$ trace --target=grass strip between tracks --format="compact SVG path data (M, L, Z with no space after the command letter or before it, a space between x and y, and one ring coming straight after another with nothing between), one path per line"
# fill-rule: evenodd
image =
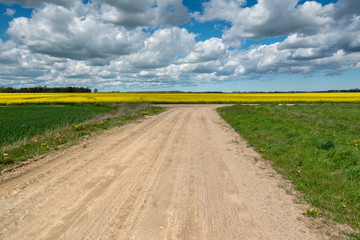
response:
M271 161L276 169L286 178L291 180L297 189L303 193L304 197L314 208L303 213L313 218L322 215L341 223L345 223L358 230L360 229L360 124L360 104L333 104L311 104L287 105L271 104L249 105L237 105L217 109L219 114L266 159ZM351 233L347 235L353 239L360 239L358 233Z
M145 103L120 103L118 104L100 104L97 110L95 106L88 105L84 106L75 106L70 106L63 108L58 107L51 110L52 114L58 114L59 118L62 113L69 116L61 119L63 121L56 126L48 125L49 130L44 131L44 126L40 124L38 127L36 123L44 118L44 114L48 113L49 109L49 105L32 105L27 108L27 106L18 106L23 110L32 114L23 115L21 121L30 128L35 127L34 133L38 131L41 133L29 135L19 133L17 137L20 140L0 146L0 171L4 169L8 169L12 166L41 155L76 144L82 138L102 131L114 127L123 125L130 121L142 118L147 115L153 115L162 112L164 109L160 107L155 107ZM81 118L77 117L74 123L74 114L82 114L86 117ZM17 115L8 114L7 116L14 116L14 122ZM38 117L34 116L33 111L35 111ZM10 129L10 133L15 131ZM49 119L54 116L48 116Z

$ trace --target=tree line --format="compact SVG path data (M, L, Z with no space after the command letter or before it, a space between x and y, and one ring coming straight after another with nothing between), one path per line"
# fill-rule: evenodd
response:
M17 89L12 87L2 87L4 86L0 87L0 93L72 93L70 92L79 93L91 93L91 89L90 88L80 87L47 87L45 86L41 87L37 87L21 88Z

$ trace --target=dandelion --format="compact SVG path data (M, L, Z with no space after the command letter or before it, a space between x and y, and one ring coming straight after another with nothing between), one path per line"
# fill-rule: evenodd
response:
M347 205L343 204L343 208L346 208L346 206Z

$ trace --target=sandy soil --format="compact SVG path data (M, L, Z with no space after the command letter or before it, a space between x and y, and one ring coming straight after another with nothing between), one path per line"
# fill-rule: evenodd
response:
M1 176L0 191L0 239L198 239L335 239L342 239L336 235L337 231L310 220L302 215L305 205L294 204L295 196L289 193L288 183L279 177L218 115L214 109L219 105L175 105L159 115L136 122L87 140L83 143L64 151L53 154Z

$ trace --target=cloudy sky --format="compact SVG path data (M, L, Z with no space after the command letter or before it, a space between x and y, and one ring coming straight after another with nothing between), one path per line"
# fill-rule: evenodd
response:
M0 86L24 87L35 86L77 86L97 88L101 91L183 90L188 91L267 91L322 90L360 88L360 0L318 0L314 1L298 0L119 0L94 0L90 1L70 0L0 0Z

